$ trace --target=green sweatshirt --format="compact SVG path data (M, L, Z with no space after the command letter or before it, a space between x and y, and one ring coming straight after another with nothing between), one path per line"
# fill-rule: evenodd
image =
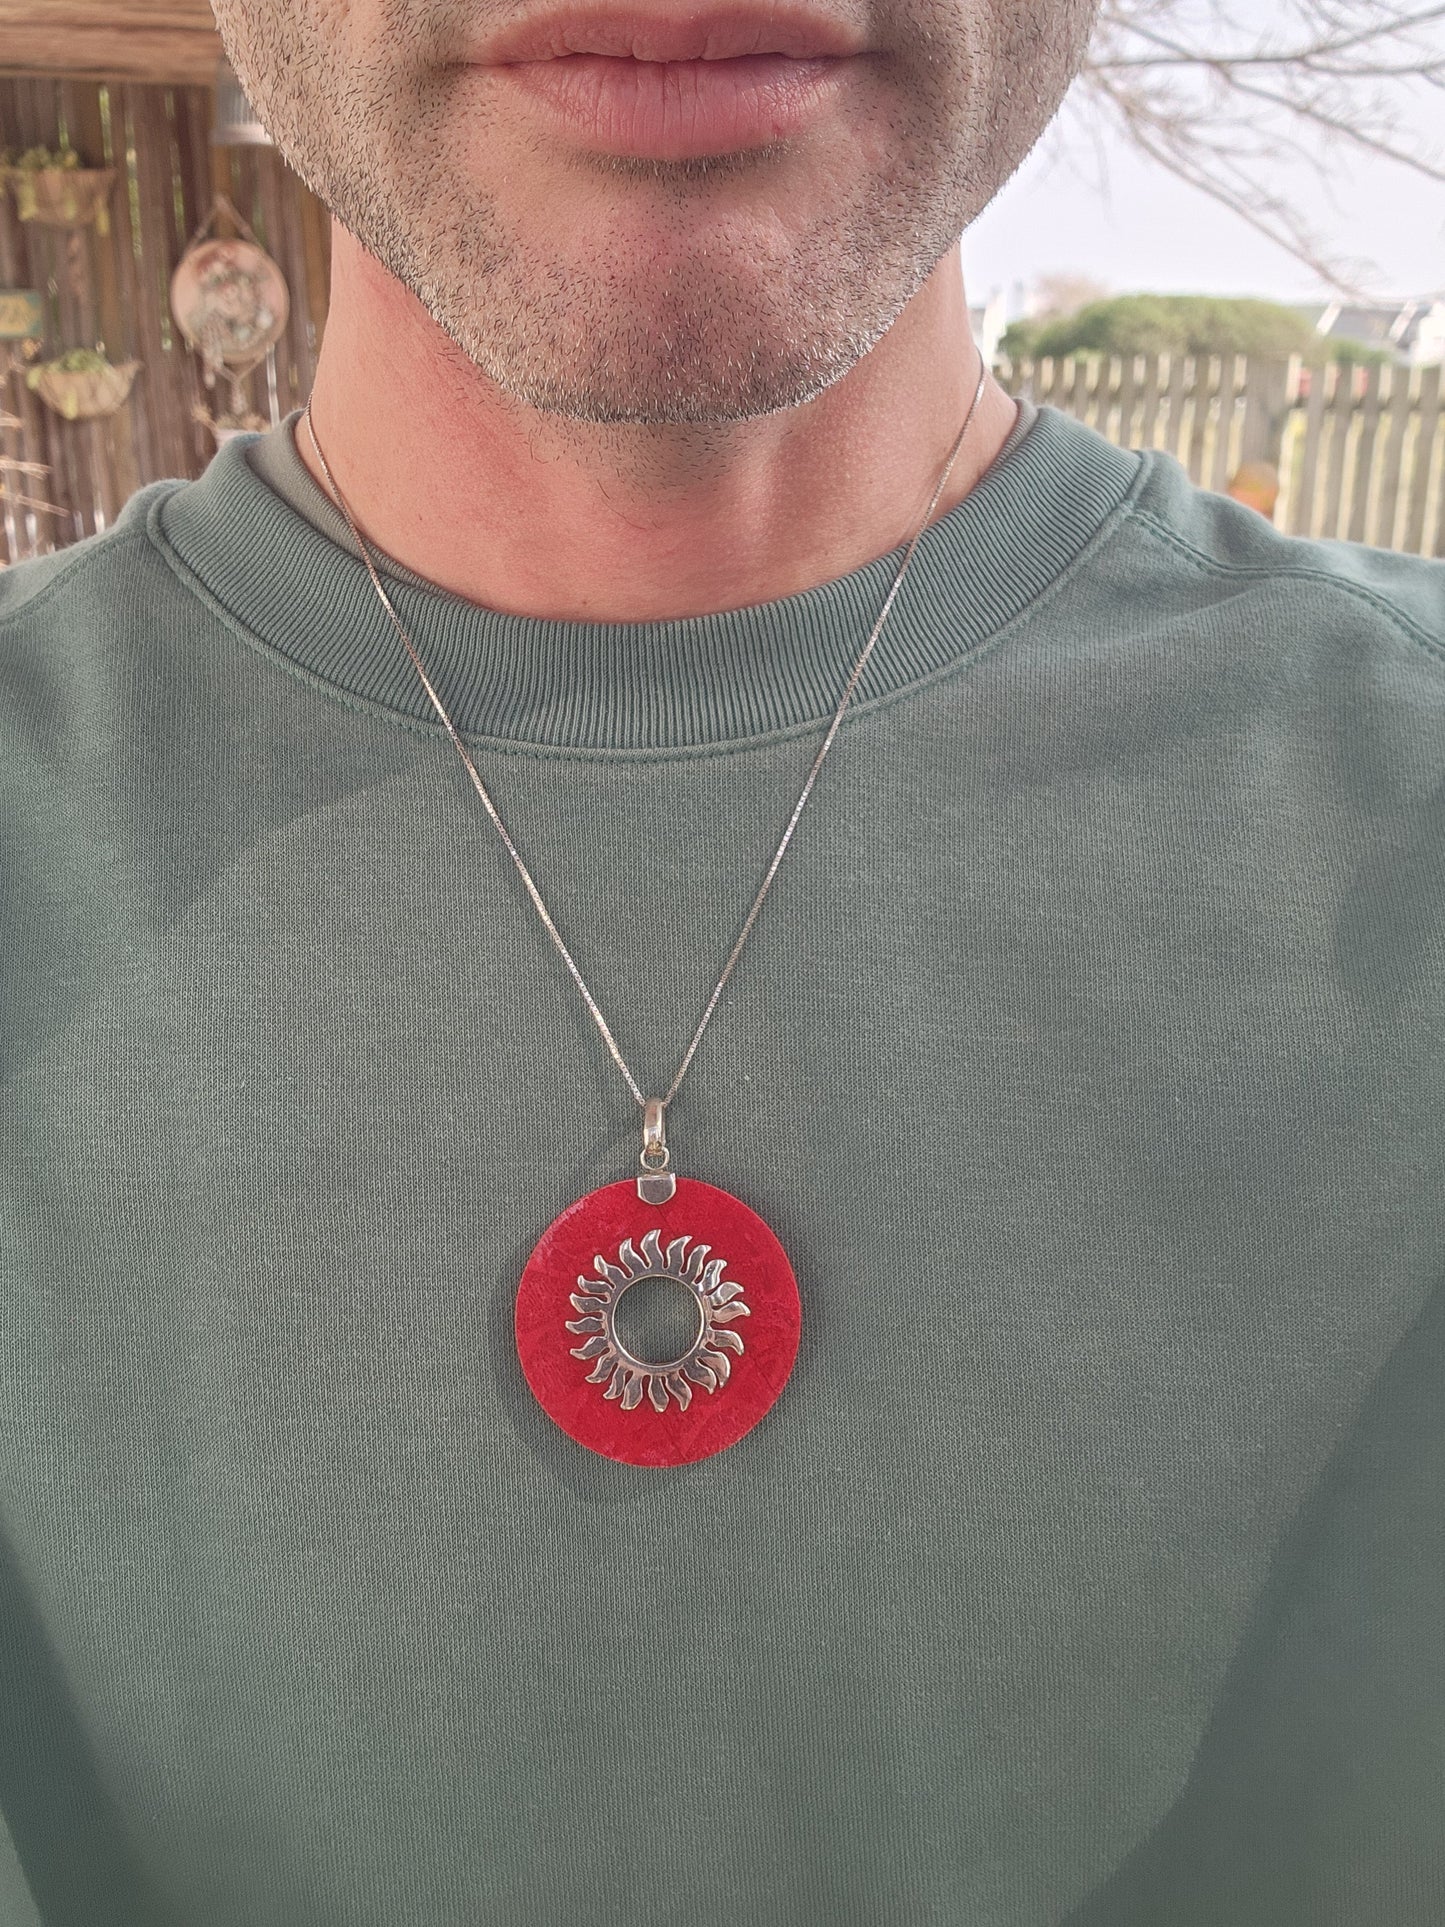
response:
M635 1470L575 1445L531 1397L512 1342L518 1275L553 1216L588 1188L635 1175L640 1119L348 540L282 428L227 444L199 480L146 486L107 532L0 576L0 1800L0 1921L23 1927L1420 1927L1445 1920L1445 1314L1445 566L1335 542L1286 539L1249 511L1043 407L960 505L930 530L667 1124L676 1169L742 1197L790 1253L804 1308L798 1364L775 1407L730 1450L675 1470ZM400 614L641 1084L665 1090L776 844L898 558L766 606L647 625L506 617L392 571Z

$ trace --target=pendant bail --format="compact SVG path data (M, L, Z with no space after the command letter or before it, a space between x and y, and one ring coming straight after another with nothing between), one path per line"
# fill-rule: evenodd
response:
M643 1143L639 1161L644 1172L637 1180L638 1198L647 1203L665 1203L675 1194L676 1178L667 1168L670 1161L670 1154L665 1139L663 1120L665 1099L648 1098L644 1105Z
M666 1147L663 1121L664 1101L657 1098L650 1098L645 1101L644 1111L642 1160L649 1168L663 1170L669 1161L669 1154Z

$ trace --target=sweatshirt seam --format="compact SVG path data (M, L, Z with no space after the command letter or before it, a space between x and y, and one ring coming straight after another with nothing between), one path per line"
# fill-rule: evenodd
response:
M182 587L269 667L280 669L321 698L380 726L400 729L431 744L450 740L445 725L403 715L378 699L359 696L296 662L231 611L170 541L159 516L171 491L150 506L144 532ZM952 659L862 704L851 701L841 727L882 713L967 670L1010 638L1014 630L1060 594L1077 571L1128 524L1136 512L1133 505L1154 469L1151 451L1132 451L1139 465L1124 494L1114 501L1062 567L1001 624ZM826 729L832 712L753 735L680 745L626 746L542 743L459 729L463 742L492 754L506 754L534 761L581 760L611 764L681 762L752 754Z
M1135 516L1148 530L1202 570L1226 577L1273 581L1292 579L1311 581L1332 587L1362 601L1393 622L1406 638L1420 646L1431 657L1445 663L1445 643L1433 637L1402 610L1377 591L1320 568L1286 563L1259 565L1225 562L1198 548L1173 527L1147 508L1138 508Z

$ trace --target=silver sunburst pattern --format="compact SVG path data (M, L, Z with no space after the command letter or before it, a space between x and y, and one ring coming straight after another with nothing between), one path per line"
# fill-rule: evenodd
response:
M712 1394L729 1380L733 1357L744 1352L742 1337L728 1326L751 1313L742 1296L744 1286L725 1278L725 1260L709 1256L710 1244L690 1244L686 1235L673 1239L664 1252L656 1228L642 1237L640 1253L628 1238L620 1245L615 1263L599 1255L594 1258L595 1276L582 1275L570 1302L580 1316L567 1322L568 1331L585 1336L585 1343L568 1350L577 1359L595 1361L586 1382L609 1381L603 1397L621 1400L622 1410L635 1410L645 1394L658 1414L667 1410L669 1394L685 1412L697 1386ZM643 1279L666 1279L688 1287L696 1302L699 1327L690 1348L669 1362L638 1359L621 1341L615 1329L615 1307L625 1291Z

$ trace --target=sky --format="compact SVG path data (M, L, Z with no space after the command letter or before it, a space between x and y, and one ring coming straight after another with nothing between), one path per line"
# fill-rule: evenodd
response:
M1257 295L1291 302L1328 298L1332 292L1298 261L1215 202L1136 154L1118 137L1104 137L1104 184L1076 102L1067 99L1056 124L963 237L963 271L971 304L1048 272L1087 275L1116 292L1154 291ZM1368 294L1383 297L1445 291L1445 186L1353 148L1344 153L1329 188L1302 169L1294 175L1297 198L1327 246L1345 256L1375 264L1364 278ZM1437 129L1408 102L1405 109L1427 138Z

